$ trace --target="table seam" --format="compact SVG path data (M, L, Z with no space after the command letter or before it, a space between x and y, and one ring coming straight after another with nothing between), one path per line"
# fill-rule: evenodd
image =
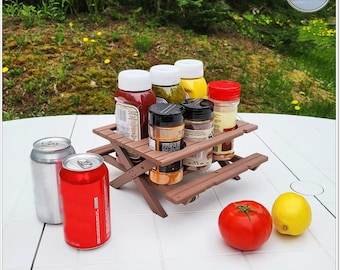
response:
M30 270L34 269L34 266L37 255L39 251L40 246L44 232L46 225L46 223L44 223L39 239L37 245L32 261L32 263L30 269Z

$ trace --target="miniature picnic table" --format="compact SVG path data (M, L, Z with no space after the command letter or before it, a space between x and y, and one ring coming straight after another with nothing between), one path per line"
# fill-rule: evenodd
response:
M156 196L155 191L162 193L167 200L175 204L186 204L190 202L200 194L206 190L227 180L231 179L240 180L239 174L249 170L254 170L260 165L268 160L267 156L257 153L252 154L246 157L242 157L235 155L230 161L219 161L213 160L213 162L218 162L221 168L210 172L184 183L180 182L173 185L162 185L153 183L149 178L148 173L154 166L166 166L187 157L219 144L231 141L245 133L251 132L257 129L257 125L238 120L236 129L228 132L216 132L213 137L205 141L196 142L185 140L186 147L176 152L165 152L152 150L148 145L148 138L136 141L129 139L116 132L116 123L93 129L94 133L108 140L109 144L87 151L92 153L96 153L102 156L106 162L125 172L109 182L111 186L118 189L129 182L133 180L139 191L144 197L153 212L164 218L167 214ZM128 152L143 158L140 163L134 164L130 158ZM190 171L185 171L185 175L190 174ZM119 155L119 161L116 159Z

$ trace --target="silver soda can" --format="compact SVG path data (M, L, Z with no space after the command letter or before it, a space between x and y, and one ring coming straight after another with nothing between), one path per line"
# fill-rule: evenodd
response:
M40 139L33 143L33 148L30 155L31 159L31 165L34 193L34 198L36 214L39 220L42 222L50 224L58 224L62 223L62 217L61 208L59 200L58 182L59 180L59 171L62 165L62 161L65 157L75 153L75 149L71 146L71 142L69 139L62 137L48 137Z

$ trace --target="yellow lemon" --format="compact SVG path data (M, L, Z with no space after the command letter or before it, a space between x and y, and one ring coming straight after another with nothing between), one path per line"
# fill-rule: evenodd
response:
M296 236L301 234L308 228L311 223L312 217L312 213L311 208L309 204L306 199L302 196L293 192L287 192L278 196L274 203L272 207L272 217L274 226L280 234L292 235Z

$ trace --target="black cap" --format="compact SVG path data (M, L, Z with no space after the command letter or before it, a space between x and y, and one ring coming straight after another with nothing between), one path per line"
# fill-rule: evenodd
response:
M185 109L184 118L190 120L208 120L212 118L213 116L214 103L212 101L205 99L187 99L183 101L182 100L181 104Z
M149 111L148 115L150 124L162 127L172 127L177 126L184 123L184 117L183 115L184 111L184 106L168 103L155 103L149 107Z

